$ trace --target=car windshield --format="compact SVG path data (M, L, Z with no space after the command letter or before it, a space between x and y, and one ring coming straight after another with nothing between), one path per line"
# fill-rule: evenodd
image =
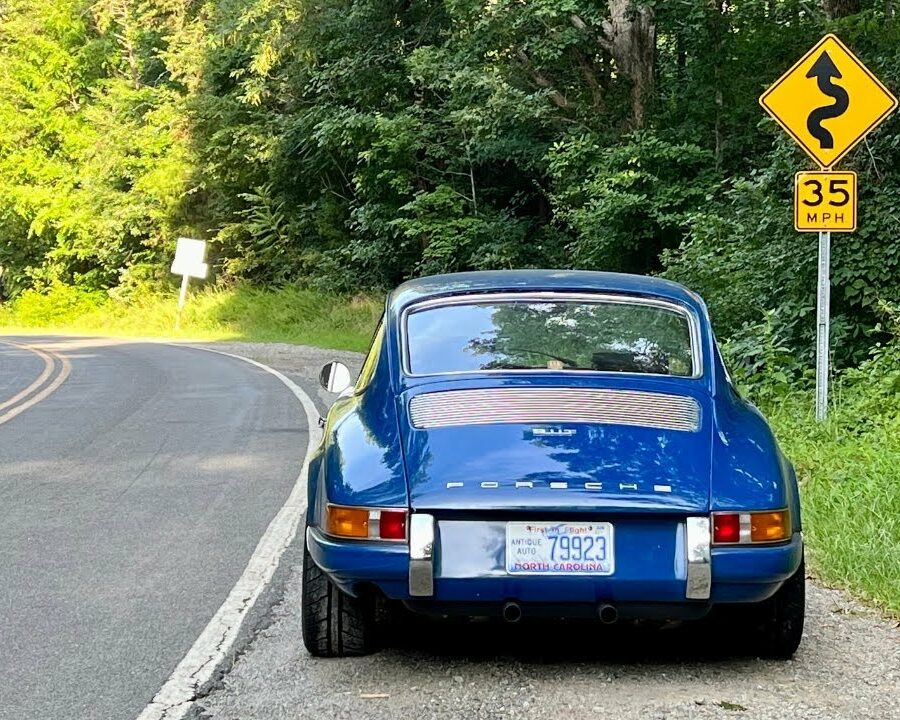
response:
M407 316L408 371L415 375L502 370L569 370L641 373L677 376L692 376L695 366L689 317L686 311L662 303L635 299L496 299L486 298L463 303L458 302L412 310Z

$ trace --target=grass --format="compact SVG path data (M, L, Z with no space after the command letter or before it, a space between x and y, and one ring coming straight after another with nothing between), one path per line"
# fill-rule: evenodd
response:
M846 589L895 616L900 616L900 413L895 400L876 404L860 422L860 403L850 400L838 403L826 423L816 423L811 415L812 393L789 395L766 412L785 452L795 464L800 481L804 518L804 528L810 564L816 576L828 584ZM872 393L864 387L856 387L854 393Z
M190 294L182 316L179 330L175 330L177 293L152 294L141 293L126 301L111 298L106 293L88 292L57 285L48 294L25 293L13 302L0 307L0 330L8 333L45 331L119 336L185 338L208 340L237 340L255 342L285 342L329 348L363 351L367 348L382 308L381 299L368 296L350 298L328 295L294 287L266 290L243 286L228 289L206 288Z

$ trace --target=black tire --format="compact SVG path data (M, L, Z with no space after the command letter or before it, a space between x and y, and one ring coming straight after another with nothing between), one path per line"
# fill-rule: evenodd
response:
M303 642L310 654L316 657L343 657L367 655L376 649L375 599L368 597L353 597L342 592L315 563L304 546L301 610Z
M805 615L805 561L801 560L799 568L772 597L761 603L755 609L755 631L751 641L756 652L761 657L775 659L791 659L801 642Z

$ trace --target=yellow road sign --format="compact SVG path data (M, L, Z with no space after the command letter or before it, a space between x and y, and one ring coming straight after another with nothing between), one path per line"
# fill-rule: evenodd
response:
M855 172L827 172L812 171L796 173L795 178L794 209L795 229L801 232L854 232L857 226L857 176Z
M882 122L898 105L897 99L834 34L828 34L760 97L760 104L803 148L822 168L831 168L869 132Z

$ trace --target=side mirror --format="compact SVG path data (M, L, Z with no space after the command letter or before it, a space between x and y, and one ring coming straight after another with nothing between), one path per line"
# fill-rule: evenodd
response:
M338 394L342 393L352 386L352 378L349 370L343 363L332 361L323 366L319 376L319 380L322 387L327 391L331 393Z

